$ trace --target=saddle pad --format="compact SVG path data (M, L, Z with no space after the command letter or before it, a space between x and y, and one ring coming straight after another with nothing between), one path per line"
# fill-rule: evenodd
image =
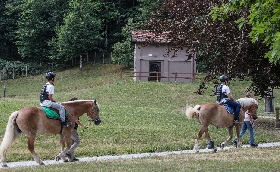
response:
M41 106L41 109L45 112L47 117L53 119L60 119L60 118L59 114L55 112L55 111L48 107ZM65 115L67 118L68 114L68 112L66 109L65 111Z
M234 109L231 107L225 104L222 106L224 106L228 113L233 114L234 114Z

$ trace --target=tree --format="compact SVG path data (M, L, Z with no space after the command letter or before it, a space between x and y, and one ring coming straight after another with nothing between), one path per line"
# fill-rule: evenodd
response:
M132 19L130 19L127 24L123 29L122 31L122 35L124 35L124 40L113 45L113 57L112 59L113 63L124 65L131 67L133 66L134 55L133 53L134 47L131 46L131 30L132 30L136 27L134 24Z
M280 6L280 2L275 0L253 0L255 1L247 0L241 0L239 1L230 1L224 4L219 7L214 7L212 11L213 18L216 19L223 20L227 17L230 12L238 12L249 9L250 12L248 16L241 16L236 22L242 27L245 23L251 25L251 30L249 33L250 39L251 37L253 44L259 40L264 42L269 48L269 49L265 56L267 58L273 63L280 63Z
M18 50L15 44L16 40L16 38L17 22L15 16L17 16L19 11L19 8L14 8L17 4L21 4L21 2L15 1L16 2L6 0L2 0L0 3L0 57L1 59L10 60L19 60L20 58L19 53L18 55ZM8 10L8 9L13 7L13 11Z
M206 86L205 82L213 81L215 84L219 84L217 76L225 73L230 79L235 78L244 79L248 78L252 80L252 85L247 89L255 91L255 95L263 96L267 95L268 88L274 88L280 85L280 72L277 71L278 65L270 63L268 59L264 58L264 52L267 52L269 48L262 41L257 41L253 44L248 36L251 28L247 23L239 27L235 21L242 17L246 18L250 11L247 9L236 12L230 12L224 21L213 21L210 12L214 6L218 6L227 1L215 0L204 1L188 0L168 0L162 4L152 16L148 23L143 26L145 28L153 31L158 35L162 34L163 32L168 33L168 37L171 41L175 50L178 50L182 47L188 47L190 53L195 52L199 52L197 58L197 63L206 62L210 70L207 76L196 93L202 94Z
M67 7L68 1L62 0L32 0L30 1L24 1L16 7L21 9L20 10L17 21L18 25L18 29L16 33L17 40L16 43L20 55L24 59L35 62L36 61L45 62L49 62L51 54L51 47L49 43L55 34L55 26L61 24L64 14L67 10L68 6ZM13 7L8 9L13 10Z
M64 23L60 26L57 27L56 32L56 38L53 39L52 44L57 52L57 56L52 57L55 59L63 58L66 61L79 56L84 53L91 50L96 49L100 43L102 39L100 36L101 28L101 20L98 15L102 10L102 3L94 2L90 0L82 0L84 1L76 0L72 0L69 5L70 9L68 13L64 19Z
M135 47L132 47L131 42L131 32L132 30L141 29L141 25L148 21L151 15L158 5L159 4L165 0L157 0L159 1L151 0L138 0L138 6L136 7L133 6L130 11L133 11L130 16L126 19L127 21L126 25L122 28L122 41L117 42L113 47L113 59L112 59L114 63L122 64L130 66L133 66L134 55L134 51L133 51Z

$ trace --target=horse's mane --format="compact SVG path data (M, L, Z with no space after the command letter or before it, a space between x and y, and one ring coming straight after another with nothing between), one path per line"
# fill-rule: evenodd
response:
M256 99L252 98L241 98L235 101L237 102L243 107L247 107L253 104L254 104L258 105L258 101Z
M94 102L94 100L70 100L66 102L62 102L62 103L67 104L69 104L77 102L88 102L89 101ZM100 106L98 102L96 100L96 103L99 109L100 109Z

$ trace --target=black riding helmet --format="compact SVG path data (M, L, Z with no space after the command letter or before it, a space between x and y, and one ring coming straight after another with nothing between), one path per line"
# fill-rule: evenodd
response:
M223 82L227 81L228 79L228 77L224 75L220 76L220 81Z
M47 72L46 75L46 79L49 80L50 80L56 76L57 75L53 72Z

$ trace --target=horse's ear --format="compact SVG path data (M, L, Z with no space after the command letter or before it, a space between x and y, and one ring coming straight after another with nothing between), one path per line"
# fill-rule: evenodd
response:
M96 98L94 101L95 105L96 103Z

